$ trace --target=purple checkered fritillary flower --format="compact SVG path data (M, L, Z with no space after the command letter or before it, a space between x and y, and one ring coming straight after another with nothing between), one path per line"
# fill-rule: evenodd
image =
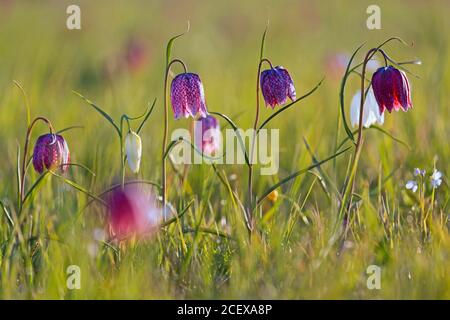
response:
M273 109L277 105L281 105L287 102L287 97L293 101L296 99L296 93L292 78L291 77L287 70L280 66L275 67L270 69L264 70L261 74L260 84L265 103Z
M41 135L37 140L34 149L33 156L33 160L32 160L34 168L39 174L43 173L45 169L50 170L59 168L63 174L68 168L68 164L70 160L70 154L68 146L65 140L61 135L49 133L50 134Z
M220 149L221 141L221 135L220 126L216 118L208 114L205 118L201 118L201 119L195 123L202 127L195 127L195 143L198 148L205 154L210 156L216 153Z
M193 73L181 73L174 78L171 85L171 92L170 96L175 119L178 119L182 117L186 118L190 116L194 117L198 113L204 118L207 114L203 85L198 75Z
M412 107L410 85L405 73L391 66L379 68L373 75L372 80L372 85L375 97L378 103L380 109L380 113L382 114L386 108L390 113L393 109L397 112L400 108L406 111Z

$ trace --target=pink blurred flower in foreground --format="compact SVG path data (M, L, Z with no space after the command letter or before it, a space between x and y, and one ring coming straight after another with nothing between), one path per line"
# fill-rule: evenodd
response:
M54 169L59 168L62 173L66 172L68 168L68 164L70 160L70 154L68 146L65 140L61 135L54 134L48 133L50 134L41 135L37 140L34 148L33 155L33 160L32 160L34 169L41 175L45 169L50 170Z
M109 220L113 234L117 238L121 240L134 235L139 236L150 236L157 228L162 218L161 209L157 207L156 199L148 188L132 184L134 185L126 185L122 188L118 187L112 191L107 200L109 211Z
M293 101L296 99L296 91L291 77L287 70L280 66L277 66L271 69L265 70L261 73L261 77L260 82L262 92L266 105L268 105L273 109L277 105L281 105L287 102L287 97Z
M372 76L372 85L374 94L379 106L381 115L386 108L390 113L393 109L397 111L401 108L405 111L412 108L410 87L409 82L404 72L391 66L379 68Z
M170 96L175 119L178 119L182 117L186 118L190 116L194 117L198 113L204 118L207 114L203 85L198 75L193 73L181 73L174 78L171 85L171 92Z
M220 149L221 141L221 135L220 126L216 118L208 114L205 118L201 118L200 120L195 122L195 126L194 130L195 134L195 145L205 154L209 156L213 155Z

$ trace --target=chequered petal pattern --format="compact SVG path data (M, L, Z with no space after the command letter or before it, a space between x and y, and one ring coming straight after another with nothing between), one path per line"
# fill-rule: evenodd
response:
M293 101L296 99L296 92L293 81L290 75L287 70L280 66L278 66L271 69L265 70L261 73L260 84L262 93L266 104L272 108L273 108L277 105L281 105L287 102L287 98Z
M65 140L61 135L53 134L46 134L39 137L36 142L34 149L33 156L33 166L37 172L41 174L46 170L51 170L61 166L59 169L63 174L68 169L68 165L70 161L70 154L68 146Z
M171 102L175 120L184 117L186 118L190 116L194 117L198 113L204 118L207 114L205 98L203 85L198 75L193 73L183 73L176 76L173 80L171 86Z
M398 111L400 108L406 111L412 107L410 85L405 73L391 66L379 68L373 75L372 80L372 85L375 97L379 106L381 115L386 109L390 112L393 110Z

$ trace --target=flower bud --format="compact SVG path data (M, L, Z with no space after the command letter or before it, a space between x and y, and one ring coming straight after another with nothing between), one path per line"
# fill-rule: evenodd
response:
M125 148L127 159L128 164L130 168L133 173L138 173L140 166L141 157L142 151L142 146L141 139L137 133L131 131L126 135L125 142Z

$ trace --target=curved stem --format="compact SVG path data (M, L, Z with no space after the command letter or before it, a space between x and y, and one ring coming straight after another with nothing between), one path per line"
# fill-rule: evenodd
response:
M170 70L171 66L175 63L179 63L183 66L185 74L187 72L187 68L184 62L178 59L174 59L168 63L167 63L165 72L164 83L164 104L163 102L164 110L164 127L161 158L162 160L162 201L164 218L166 216L165 212L166 208L167 198L167 193L166 160L165 154L166 150L168 133L168 104L167 93L168 77Z
M38 121L42 121L46 123L49 128L50 132L50 134L53 134L54 130L52 125L51 123L47 118L43 117L36 117L27 128L25 144L24 145L24 149L21 169L20 188L20 206L19 211L21 210L23 199L24 190L25 186L25 179L27 163L27 159L29 146L29 142L31 137L32 130L34 126Z
M247 218L250 223L249 232L251 232L253 228L253 220L252 216L253 206L253 165L254 147L257 135L257 130L259 121L260 89L260 79L261 69L264 62L268 63L273 70L273 66L271 61L263 57L259 62L258 67L257 79L256 84L256 108L255 119L253 129L253 135L251 143L251 148L249 160L248 183L248 202L246 210L247 210Z
M365 57L364 61L362 65L361 80L361 95L359 115L358 134L355 149L354 155L352 159L352 163L350 168L350 175L346 183L342 200L339 213L339 219L343 216L344 236L345 237L347 230L349 219L348 217L352 202L352 197L354 189L356 173L360 156L363 143L363 116L365 97L365 79L366 67L369 60L378 52L382 53L386 63L387 63L386 55L382 49L378 48L371 48L367 53ZM346 203L348 198L348 204Z

